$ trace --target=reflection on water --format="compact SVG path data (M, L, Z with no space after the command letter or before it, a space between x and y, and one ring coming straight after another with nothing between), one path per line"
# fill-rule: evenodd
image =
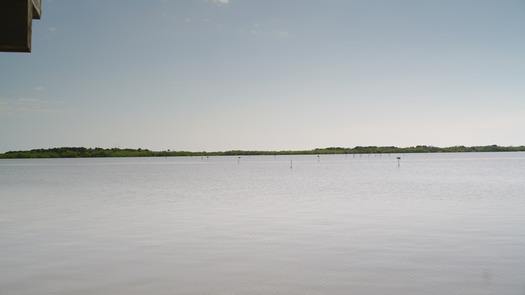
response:
M474 154L403 154L399 168L395 155L353 157L344 155L255 157L165 158L17 160L0 160L0 288L3 294L352 294L525 294L525 153L478 153Z

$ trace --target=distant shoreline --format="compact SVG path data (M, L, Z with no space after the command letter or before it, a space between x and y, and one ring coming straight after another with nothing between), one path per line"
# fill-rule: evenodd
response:
M212 152L200 151L202 152L180 151L153 151L146 149L123 149L113 148L109 149L99 148L71 147L66 147L43 149L36 149L24 151L10 151L0 155L0 159L46 158L89 158L112 157L157 157L208 156L232 156L255 155L306 155L311 154L315 155L326 154L382 154L405 153L438 153L461 152L508 152L525 151L525 146L500 146L496 145L482 146L463 146L441 147L418 145L419 146L407 147L381 146L357 146L353 148L333 147L321 148L310 150L266 151L242 150L236 150Z

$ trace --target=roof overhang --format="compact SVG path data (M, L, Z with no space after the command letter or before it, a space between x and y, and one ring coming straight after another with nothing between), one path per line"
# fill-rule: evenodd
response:
M32 20L41 18L41 0L0 0L0 51L15 52L31 52L31 46Z

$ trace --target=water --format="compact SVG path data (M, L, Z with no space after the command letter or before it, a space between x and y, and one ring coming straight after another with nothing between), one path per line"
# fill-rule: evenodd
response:
M525 153L468 153L457 154L360 155L261 156L190 158L54 159L0 160L0 294L11 294L353 294L525 294ZM398 168L396 156L402 157Z

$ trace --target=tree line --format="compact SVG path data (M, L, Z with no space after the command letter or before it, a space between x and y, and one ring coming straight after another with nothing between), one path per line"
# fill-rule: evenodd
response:
M500 146L496 145L482 146L463 146L441 147L419 145L411 147L377 146L357 146L352 148L336 147L321 148L310 150L268 151L231 150L227 151L209 152L203 151L199 152L181 151L153 151L146 149L136 149L102 148L66 147L43 149L36 149L24 151L11 151L0 154L0 158L90 158L113 157L164 157L187 156L233 156L256 155L279 155L324 154L379 154L402 153L436 153L459 152L504 152L525 151L525 146Z

